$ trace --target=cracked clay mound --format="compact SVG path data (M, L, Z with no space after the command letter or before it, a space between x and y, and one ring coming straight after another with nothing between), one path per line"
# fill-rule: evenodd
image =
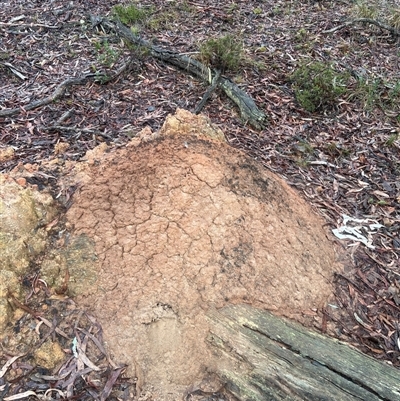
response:
M82 187L67 215L68 220L74 227L74 235L86 234L95 241L98 258L98 281L79 300L97 315L104 328L105 339L116 360L128 363L138 378L138 386L152 392L153 399L182 399L182 391L202 377L205 365L210 370L218 361L212 357L205 344L207 325L204 313L211 306L220 307L228 303L248 303L288 316L300 316L303 311L322 306L332 291L330 281L337 266L332 244L328 239L321 220L300 197L281 180L243 154L221 142L213 142L190 135L184 137L179 135L158 138L117 152L89 171L90 179Z

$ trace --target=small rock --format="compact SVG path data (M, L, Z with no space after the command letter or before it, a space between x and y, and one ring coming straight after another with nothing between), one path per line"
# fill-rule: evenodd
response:
M13 159L15 155L15 152L13 148L12 147L8 147L4 149L0 149L0 163L3 163L9 161Z
M54 369L54 368L64 360L65 354L61 347L57 342L53 342L48 340L44 343L34 352L35 364L50 370Z

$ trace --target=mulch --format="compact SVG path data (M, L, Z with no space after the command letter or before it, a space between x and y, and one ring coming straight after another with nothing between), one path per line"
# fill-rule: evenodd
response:
M315 60L330 62L339 70L357 72L371 81L389 79L400 82L399 53L399 37L374 25L364 24L349 25L335 32L325 33L351 18L351 6L345 1L295 2L277 1L177 1L142 1L142 6L151 8L152 24L140 26L142 36L158 46L189 55L195 55L202 40L231 32L243 40L245 56L240 70L230 76L270 117L264 130L256 131L243 122L233 104L217 90L202 111L222 129L231 145L241 149L284 178L304 196L326 220L331 230L344 226L344 214L360 221L352 223L366 242L349 240L336 241L348 255L346 270L335 277L336 299L325 308L323 320L315 323L317 327L396 367L400 366L399 314L400 308L400 125L399 102L392 107L377 102L368 106L355 96L344 96L334 109L313 113L305 112L296 101L289 76L300 62ZM149 57L139 49L127 49L119 38L94 23L93 16L107 16L116 0L69 1L3 1L0 13L0 113L15 108L20 110L11 116L0 118L0 149L13 147L14 157L1 161L0 172L8 172L22 163L36 163L57 158L61 164L66 160L79 160L87 151L104 142L115 147L122 147L145 126L158 130L167 116L179 107L193 111L208 87L187 74ZM43 107L27 110L23 106L50 96L65 79L87 76L79 85L67 87L63 95ZM380 3L378 18L384 19L395 0ZM109 368L99 380L107 383L113 370ZM60 153L59 143L67 143L68 148ZM95 390L100 398L103 390ZM0 383L0 391L4 391L4 384Z

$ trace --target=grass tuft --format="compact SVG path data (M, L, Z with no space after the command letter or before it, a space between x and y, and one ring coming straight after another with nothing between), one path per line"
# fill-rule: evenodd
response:
M398 30L400 30L400 8L398 9L391 9L389 12L388 20L390 25L394 28Z
M346 85L350 76L349 74L336 71L330 64L319 62L312 62L310 63L301 65L291 74L290 79L292 81L296 98L301 107L310 112L331 109L337 102L340 96L346 93L347 89Z
M200 58L203 63L211 67L224 71L229 70L236 71L238 68L242 59L243 49L243 43L234 36L232 35L227 35L222 37L209 39L202 43L200 47Z
M354 92L351 96L361 101L365 110L370 111L374 110L375 108L379 108L384 111L390 111L400 108L400 80L389 80L381 77L377 78L368 78L367 75L359 78Z
M124 24L129 26L135 24L144 22L148 16L148 11L144 9L140 8L133 4L130 4L125 6L121 5L117 5L113 7L112 11L112 15L120 20Z
M353 15L357 18L366 18L373 19L377 18L378 14L378 9L375 4L374 4L367 0L358 0L352 8L351 11Z

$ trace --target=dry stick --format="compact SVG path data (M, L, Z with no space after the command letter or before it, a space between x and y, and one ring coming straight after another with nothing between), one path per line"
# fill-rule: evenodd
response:
M172 51L154 46L149 42L132 33L133 32L120 22L115 23L105 18L100 21L104 27L112 30L124 38L129 42L147 49L153 57L186 71L211 84L212 82L212 74L209 74L209 68L195 59L176 53ZM220 77L219 85L230 99L234 101L239 108L243 119L258 129L262 129L267 119L267 115L258 109L254 101L247 93L242 90L232 81L224 77Z
M200 113L211 95L217 87L219 83L221 74L221 71L217 70L211 84L205 93L202 99L196 107L194 111L196 115Z
M329 30L322 32L325 33L332 33L336 31L357 23L365 23L372 24L380 28L387 30L393 34L395 36L400 36L400 31L394 28L379 21L373 19L365 18L357 18L359 19L354 19L346 22L343 24Z
M1 26L20 27L24 28L37 27L51 29L59 29L63 26L61 25L53 25L26 23L17 23L19 22L14 23L10 23L0 22L0 28Z
M15 75L22 80L26 80L27 78L27 76L23 75L22 72L15 67L11 64L7 62L5 63L1 63L0 61L0 65L2 65L9 68L10 71Z
M113 139L111 136L106 134L106 133L99 130L86 128L79 128L75 126L51 125L53 126L44 127L46 126L39 126L40 130L45 131L74 132L78 134L76 137L80 138L80 134L89 134L101 136L105 138L110 140Z
M53 93L47 97L43 99L32 102L17 108L0 110L0 118L7 117L24 112L47 105L51 103L64 96L66 89L71 86L76 85L82 85L86 83L88 79L93 78L97 80L104 76L100 74L94 74L90 73L77 78L69 78L65 80L60 84L57 87ZM130 59L125 63L117 70L115 74L110 77L106 77L103 83L109 82L119 76L131 63L131 59Z
M8 117L17 114L21 113L23 111L27 111L50 104L64 95L67 88L73 85L80 85L85 83L89 77L93 77L93 74L89 74L79 78L69 78L65 80L60 84L57 87L53 93L44 99L38 100L17 108L0 110L0 117Z

